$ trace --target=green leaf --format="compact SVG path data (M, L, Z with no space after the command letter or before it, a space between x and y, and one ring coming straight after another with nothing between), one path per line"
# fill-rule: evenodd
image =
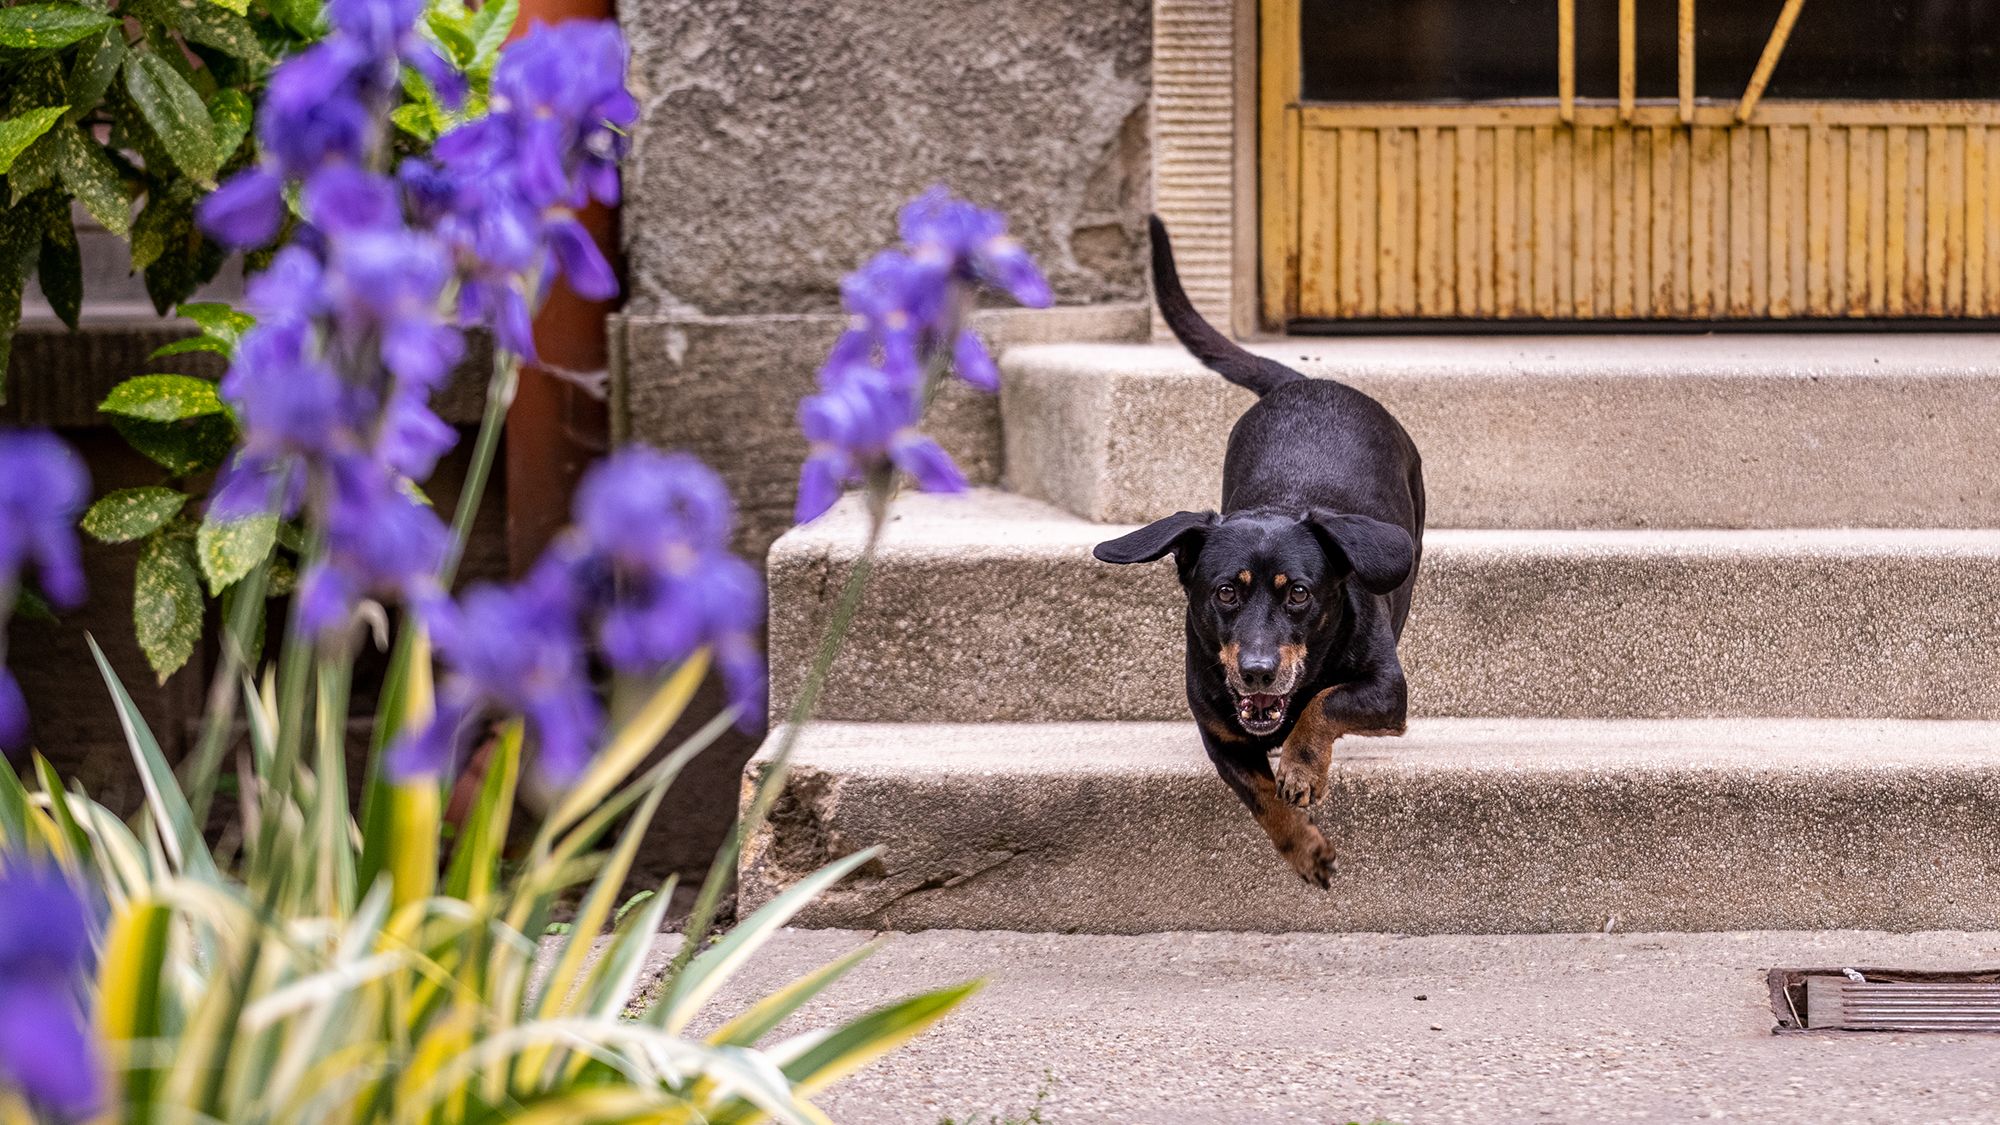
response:
M82 268L80 252L69 208L64 200L56 200L48 210L37 270L39 287L52 310L65 325L74 331L78 327L82 298Z
M88 115L102 102L127 54L126 44L120 29L114 26L98 32L95 37L80 44L65 83L65 97L71 107L65 119L73 123Z
M42 232L40 200L32 197L0 213L0 373L6 370L13 338L19 319L22 298L28 276L36 265Z
M470 15L461 8L455 18L454 14L434 6L427 14L425 26L446 51L448 60L457 68L463 69L473 62L477 52L477 45L469 30Z
M191 217L191 196L169 189L165 190L155 187L148 195L146 203L131 226L131 269L136 272L146 269L166 253L178 235L180 241L173 246L179 253L185 245L186 229Z
M157 533L146 541L138 563L134 588L134 620L138 641L161 683L188 662L202 633L203 600L191 545L184 536Z
M61 835L79 858L87 856L90 851L90 841L77 822L67 794L52 764L41 753L35 752L31 759L45 795L48 799L50 813Z
M171 422L223 413L227 410L219 397L215 383L191 376L172 374L150 374L134 377L118 384L98 407L105 413L155 422Z
M432 115L425 106L414 102L405 102L391 111L391 120L399 128L417 140L428 144L436 139L438 132L432 124Z
M857 947L836 960L814 970L781 989L764 997L709 1035L707 1040L715 1045L751 1047L796 1011L881 947L879 939Z
M701 1008L766 941L825 890L880 853L880 847L860 851L829 863L786 889L697 956L675 977L667 994L648 1015L649 1020L671 1034L679 1034L691 1023Z
M145 289L157 312L162 316L192 295L199 286L212 279L226 257L226 253L219 245L204 238L197 232L190 195L187 205L170 216L171 224L165 235L165 251L144 270Z
M197 535L197 554L211 594L219 593L242 578L269 556L275 543L278 518L274 515L259 514L232 520L222 520L210 517L203 520Z
M30 803L28 793L12 764L5 756L0 756L0 843L8 853L24 847L29 839L29 817Z
M203 105L201 97L173 65L157 53L145 52L129 58L124 68L126 88L138 110L176 165L203 187L212 187L222 159L215 146L215 125Z
M208 108L215 125L216 148L225 162L236 153L251 129L254 115L254 108L249 98L239 90L225 89L220 91L210 100Z
M251 24L240 14L207 4L183 5L168 3L161 6L169 21L188 40L215 48L233 57L261 66L268 66L272 61Z
M15 618L49 623L57 623L58 619L51 605L39 593L29 588L22 588L19 592L15 610Z
M174 341L154 350L148 357L154 360L198 352L207 352L229 357L233 355L233 346L206 334Z
M241 660L244 667L255 668L260 665L266 638L267 622L266 603L270 597L279 596L279 592L273 588L258 589L256 582L238 582L223 592L221 599L221 615L224 623L242 623L246 622L240 615L247 612L241 601L245 596L254 597L254 603L246 609L250 616L242 629L247 635L236 638L242 646ZM228 624L227 628L236 629L238 624Z
M182 873L215 883L218 871L179 784L156 739L93 637L85 636L102 676L110 689L152 813L174 864Z
M323 6L320 0L265 0L265 6L272 16L293 32L310 39L318 38L323 26Z
M519 10L519 0L487 0L473 17L471 29L476 45L475 59L484 62L495 59L517 21Z
M194 418L180 422L162 423L114 415L112 425L130 445L177 477L185 477L217 467L230 452L236 437L236 426L226 414Z
M65 130L59 126L35 140L16 160L5 179L9 189L8 206L17 205L23 199L53 184L57 177L57 156L60 150L60 136Z
M123 543L143 537L160 529L181 510L189 498L185 493L169 487L156 485L117 490L96 501L86 512L81 522L82 530L103 543Z
M68 104L29 110L17 116L0 121L0 174L7 173L21 154L45 133L69 108Z
M191 302L181 304L176 311L178 315L195 322L206 334L226 343L233 344L249 329L256 324L256 318L223 302Z
M209 0L213 3L239 16L248 16L248 0Z
M56 169L63 185L106 230L123 237L132 231L131 202L122 175L97 142L83 132L81 126L67 124L50 134L57 147L55 157Z
M913 996L864 1014L826 1035L815 1037L805 1051L782 1065L785 1076L796 1084L802 1097L815 1093L926 1030L984 985L982 981L972 981Z
M79 5L67 3L22 4L0 10L0 46L22 50L49 50L64 47L111 25L111 19Z

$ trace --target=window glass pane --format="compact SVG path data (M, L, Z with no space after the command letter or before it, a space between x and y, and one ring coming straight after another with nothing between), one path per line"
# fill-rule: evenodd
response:
M1556 0L1302 0L1303 95L1307 100L1417 102L1552 98L1557 94ZM1811 0L1805 6L1765 96L1806 99L1957 98L2000 99L2000 0ZM1781 0L1707 0L1697 6L1697 95L1725 101L1740 97L1776 20ZM1615 98L1617 78L1617 0L1577 0L1577 94L1587 98ZM1637 60L1640 97L1671 98L1677 94L1677 0L1637 0Z

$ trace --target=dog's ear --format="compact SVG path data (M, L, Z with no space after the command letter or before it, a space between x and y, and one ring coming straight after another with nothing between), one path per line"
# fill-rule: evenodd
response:
M1320 541L1325 552L1342 578L1351 573L1369 592L1380 595L1392 592L1406 581L1415 565L1415 547L1411 536L1402 528L1366 516L1338 514L1322 509L1310 509L1302 520Z
M1200 542L1217 517L1214 512L1189 512L1183 511L1155 522L1121 537L1098 544L1093 550L1094 557L1101 561L1116 564L1128 564L1156 561L1171 552L1179 554L1184 565L1198 551Z

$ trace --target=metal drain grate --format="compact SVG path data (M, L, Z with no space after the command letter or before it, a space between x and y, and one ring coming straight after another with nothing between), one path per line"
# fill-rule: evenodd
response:
M1769 974L1777 1031L2000 1032L2000 972L1987 971L1960 973L1917 972L1882 969L1778 970Z

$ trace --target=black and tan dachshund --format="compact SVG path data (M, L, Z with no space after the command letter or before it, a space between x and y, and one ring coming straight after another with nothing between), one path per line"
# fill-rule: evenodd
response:
M1305 813L1327 793L1333 743L1342 735L1397 735L1406 727L1406 685L1397 650L1421 556L1424 495L1419 453L1406 431L1382 405L1360 391L1330 380L1313 379L1238 346L1199 317L1180 285L1165 228L1155 217L1150 224L1156 297L1162 315L1181 343L1205 365L1260 396L1232 430L1225 461L1221 512L1180 512L1095 548L1098 560L1123 564L1149 562L1173 553L1186 597L1186 686L1191 709L1213 764L1297 873L1311 884L1327 888L1336 869L1333 849Z

